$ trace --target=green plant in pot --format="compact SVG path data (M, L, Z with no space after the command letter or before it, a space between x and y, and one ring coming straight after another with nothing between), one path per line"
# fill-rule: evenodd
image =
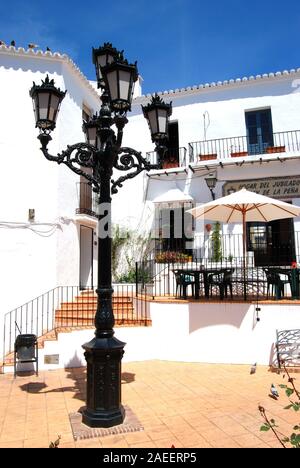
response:
M212 261L217 262L221 261L222 257L221 233L221 226L219 222L218 221L214 224L211 236L212 246Z

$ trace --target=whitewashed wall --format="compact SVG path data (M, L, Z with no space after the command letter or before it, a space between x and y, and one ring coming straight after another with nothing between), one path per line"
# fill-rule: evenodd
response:
M84 140L81 115L83 102L95 111L99 105L99 99L84 77L74 67L66 57L18 52L0 47L0 100L1 104L0 119L0 154L1 158L0 211L0 257L1 261L0 276L1 291L0 306L0 324L1 328L3 314L58 285L71 284L79 284L79 245L78 228L75 217L75 210L78 206L78 197L76 193L76 183L80 179L66 167L46 160L40 150L29 91L34 80L38 85L47 74L55 80L55 84L68 92L62 104L56 128L52 135L53 140L49 145L49 152L55 155L69 144ZM28 223L28 208L35 209L35 221Z
M174 303L170 304L155 302L150 303L150 315L152 319L152 326L146 327L115 327L115 336L126 344L123 362L150 360L156 359L173 361L236 364L252 364L256 362L263 365L268 365L273 362L277 329L294 329L299 328L300 320L300 309L298 305L281 305L275 302L271 304L260 304L259 321L256 320L255 304L243 303ZM86 364L84 359L82 345L93 338L93 329L67 333L60 333L57 341L45 342L45 348L39 351L40 369L51 369L67 367L79 367ZM59 355L59 364L44 364L44 355ZM19 364L19 370L30 368L25 364ZM6 372L13 371L8 366Z

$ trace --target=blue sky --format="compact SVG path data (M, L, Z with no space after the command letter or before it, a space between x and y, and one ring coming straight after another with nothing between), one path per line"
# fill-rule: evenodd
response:
M124 49L124 54L129 61L137 60L139 71L144 80L142 92L147 93L179 88L212 81L216 81L262 73L300 67L300 0L283 1L257 0L246 1L240 0L213 1L179 0L93 0L82 2L65 0L48 2L35 0L13 0L2 5L0 20L0 39L9 44L13 38L16 42L16 46L26 46L30 42L34 42L44 49L48 46L53 50L68 54L89 79L96 79L91 58L91 48L110 41L117 49Z

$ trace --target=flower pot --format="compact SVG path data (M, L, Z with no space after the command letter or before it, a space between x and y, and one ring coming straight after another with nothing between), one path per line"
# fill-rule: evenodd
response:
M177 168L179 166L178 162L166 161L164 161L163 164L163 166L162 166L164 169L169 168Z
M237 152L231 152L231 157L243 157L248 156L248 152L246 151L239 151Z
M271 146L266 148L266 152L269 154L272 153L285 152L285 146Z
M204 154L206 155L199 154L199 157L200 161L215 159L217 159L217 155L216 153L213 153L209 154Z

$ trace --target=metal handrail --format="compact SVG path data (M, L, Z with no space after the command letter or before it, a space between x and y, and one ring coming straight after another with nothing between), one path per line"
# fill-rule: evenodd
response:
M57 286L5 314L3 322L3 359L14 350L14 346L15 340L18 334L35 334L38 338L51 331L65 326L69 327L94 326L94 318L97 307L97 297L93 287L84 290L78 286ZM149 319L144 302L140 301L135 297L135 284L115 284L114 289L113 302L116 313L116 323L122 324L133 323L148 325Z

